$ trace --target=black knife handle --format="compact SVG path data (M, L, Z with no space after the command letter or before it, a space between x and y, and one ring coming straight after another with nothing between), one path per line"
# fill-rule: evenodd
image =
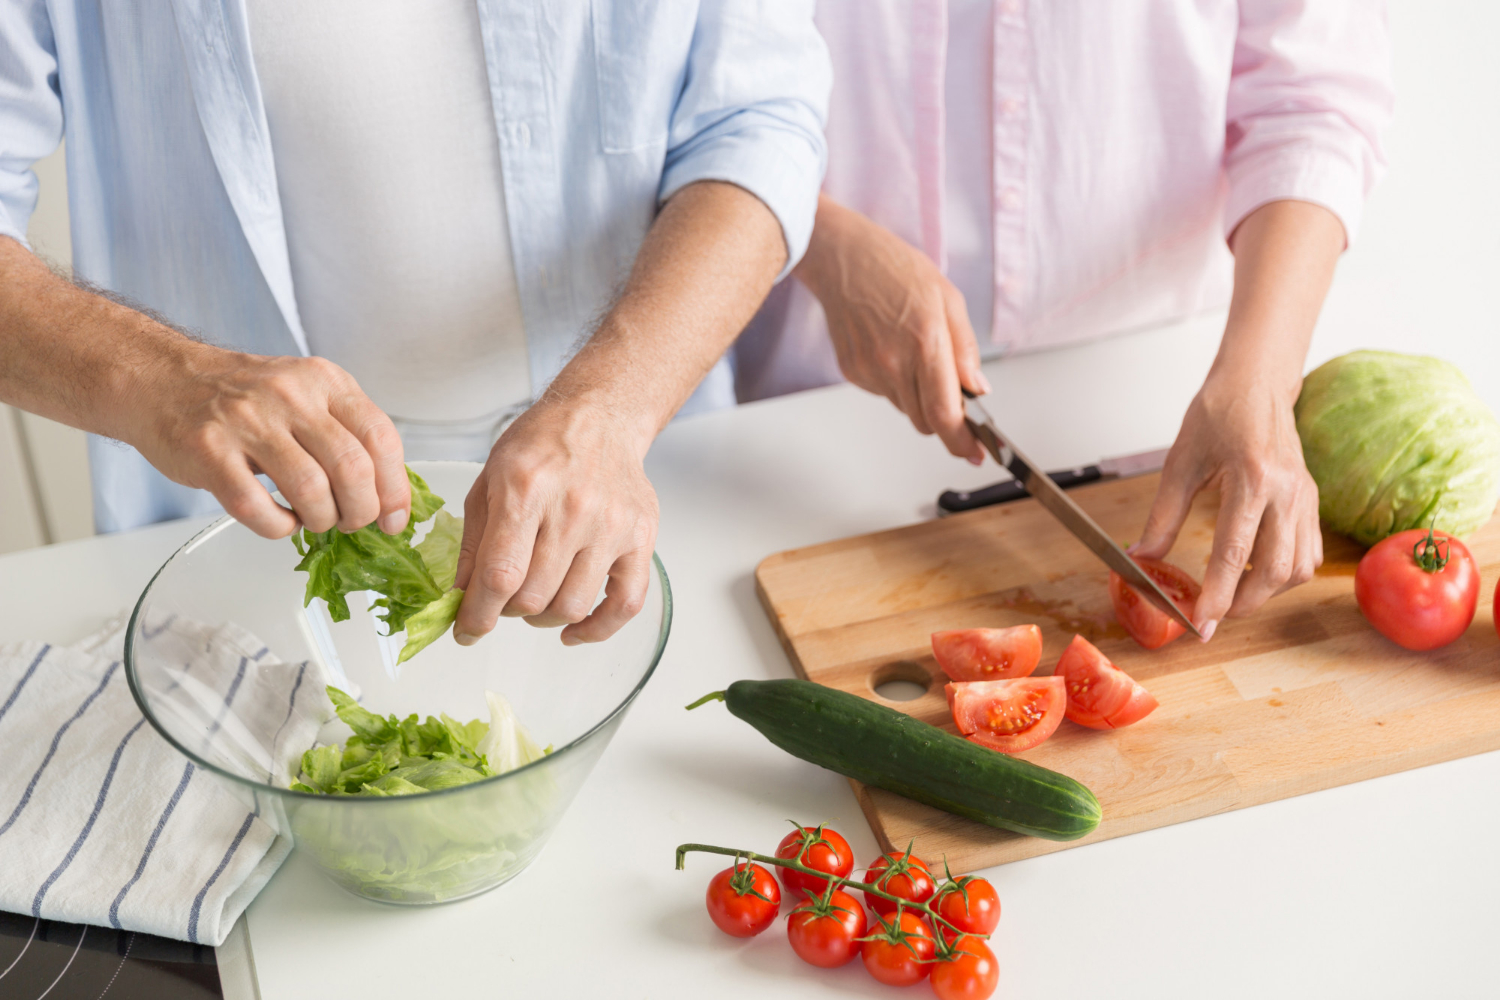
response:
M1030 495L1017 479L1010 479L971 491L944 491L939 497L937 503L939 510L948 513L955 513L1018 500ZM1066 489L1100 480L1103 476L1097 464L1084 467L1047 473L1049 477L1060 487Z

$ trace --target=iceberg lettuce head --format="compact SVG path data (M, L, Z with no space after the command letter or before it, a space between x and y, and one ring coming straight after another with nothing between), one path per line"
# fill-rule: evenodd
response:
M1330 527L1368 546L1399 530L1429 526L1463 537L1488 521L1500 496L1500 424L1459 369L1440 359L1380 351L1358 351L1331 360L1307 375L1294 411L1308 469L1319 487L1321 517Z

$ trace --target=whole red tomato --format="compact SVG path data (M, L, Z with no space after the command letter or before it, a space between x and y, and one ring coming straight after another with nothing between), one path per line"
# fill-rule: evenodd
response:
M707 909L714 923L724 932L737 937L753 937L768 928L779 913L781 893L774 879L764 867L746 862L741 862L713 876L709 884L706 896Z
M792 911L788 918L787 928L790 945L798 956L813 966L832 968L845 965L861 952L860 938L866 933L867 923L863 909L851 894L835 889L816 899L809 899Z
M846 878L853 870L853 853L847 841L836 832L822 825L815 827L805 827L794 825L795 829L781 841L775 853L777 857L797 861L809 868ZM795 899L805 896L804 890L814 895L821 895L829 884L829 880L780 867L779 872L783 884Z
M993 994L998 983L999 973L998 963L993 953L979 937L963 934L954 945L954 952L948 957L933 964L931 975L931 987L939 1000L985 1000Z
M999 921L1001 913L1001 903L993 886L985 879L965 876L945 883L932 905L943 919L964 932L985 936L993 932Z
M884 984L902 986L915 984L930 973L935 947L931 931L925 920L903 910L898 918L881 918L870 936L864 941L861 956L865 967L876 980Z
M1390 536L1373 546L1359 562L1355 578L1355 596L1363 614L1377 630L1397 644L1412 650L1432 650L1446 645L1463 633L1474 617L1479 591L1479 573L1472 555L1462 542L1443 532L1413 528Z
M912 902L923 903L932 897L936 890L935 882L926 863L911 854L909 849L903 853L892 852L882 855L868 870L863 882L886 892ZM865 901L877 915L885 916L895 911L898 904L866 892Z

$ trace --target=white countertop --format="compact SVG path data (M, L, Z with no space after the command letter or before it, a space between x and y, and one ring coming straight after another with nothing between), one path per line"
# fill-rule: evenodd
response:
M788 828L784 818L829 822L851 839L862 865L875 857L875 844L844 779L785 755L724 711L683 712L686 702L739 678L786 676L790 669L753 592L752 568L773 551L920 520L941 488L979 485L995 475L949 458L934 440L919 438L885 402L840 386L673 424L647 460L663 506L659 548L678 600L673 634L661 666L538 862L512 882L480 898L427 910L388 907L347 896L294 855L249 911L249 940L263 1000L360 996L654 997L897 996L854 965L832 972L804 966L785 944L782 925L745 944L718 933L703 912L702 892L723 859L691 855L686 873L673 871L673 848L686 840L770 850ZM993 943L1003 968L999 997L1479 996L1495 991L1488 955L1500 931L1500 852L1492 846L1500 821L1500 754L1487 754L1011 864L988 872L1005 910ZM1391 136L1392 174L1372 200L1362 239L1343 263L1313 349L1312 364L1357 346L1436 353L1459 363L1500 411L1500 329L1492 291L1500 274L1500 64L1484 48L1500 30L1500 8L1478 0L1421 16L1414 2L1394 3L1402 116ZM1053 468L1167 444L1213 353L1222 316L1206 316L1171 328L988 365L996 420ZM0 557L0 639L75 640L133 600L157 565L202 522L179 523Z

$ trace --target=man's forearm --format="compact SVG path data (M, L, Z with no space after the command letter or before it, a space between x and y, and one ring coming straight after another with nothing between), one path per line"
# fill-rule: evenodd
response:
M176 357L185 359L197 344L140 312L80 288L57 275L17 241L0 236L0 401L87 430L116 437L130 436L120 419L122 398L141 389L136 380L143 371Z
M668 201L645 239L625 291L591 340L555 379L542 402L568 401L601 408L624 426L644 451L758 309L786 260L786 248L777 218L759 199L733 184L702 181L683 188Z
M1235 285L1226 331L1209 378L1254 379L1295 398L1314 327L1331 282L1335 264L1345 245L1345 235L1339 219L1326 208L1307 202L1284 200L1265 204L1245 218L1230 238L1235 257Z

